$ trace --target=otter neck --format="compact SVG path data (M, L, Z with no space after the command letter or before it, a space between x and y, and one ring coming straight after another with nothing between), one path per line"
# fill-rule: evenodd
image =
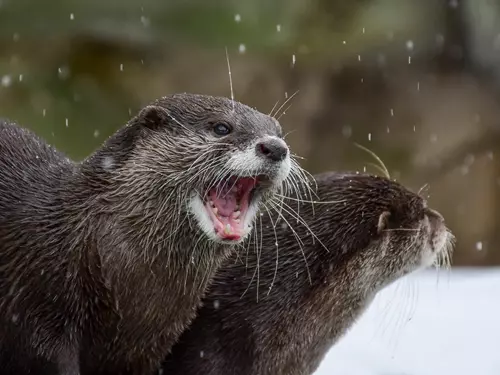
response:
M371 269L367 269L367 262L363 254L339 254L338 242L330 244L328 238L322 238L324 245L329 248L329 252L316 240L314 246L310 237L304 241L304 254L294 246L280 246L279 251L280 266L275 277L271 274L261 275L260 282L259 302L255 306L258 317L274 327L270 332L280 331L278 338L281 342L287 342L287 348L271 351L265 349L268 347L280 348L272 333L262 332L264 345L256 349L262 360L255 363L276 364L276 372L283 369L282 364L287 364L285 373L296 374L312 373L311 369L316 369L325 354L347 331L354 320L362 314L372 301L378 291L391 281L379 282L380 278L384 275L387 264L380 262ZM260 261L269 264L277 259L270 254L262 254ZM246 294L255 301L255 279L254 285ZM259 369L263 373L273 373L272 368L269 372ZM315 319L303 319L313 315ZM277 240L280 244L287 241ZM225 306L220 302L220 309Z
M110 157L109 150L105 148L81 164L74 190L89 214L83 219L99 230L89 239L96 250L90 261L98 264L105 287L112 291L112 297L125 321L135 322L144 320L145 324L161 325L168 321L170 325L187 318L174 313L184 308L189 312L195 308L219 265L231 253L232 247L216 244L208 239L188 212L187 203L190 196L185 187L158 183L150 170L139 171L111 164L122 162L116 157ZM146 305L149 314L143 314ZM172 306L171 311L164 306Z

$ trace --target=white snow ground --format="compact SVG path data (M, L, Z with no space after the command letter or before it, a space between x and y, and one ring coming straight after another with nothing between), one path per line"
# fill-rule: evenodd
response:
M452 271L424 271L403 279L380 292L370 307L346 335L329 352L319 368L314 375L500 375L500 268L478 269L467 269L453 268Z

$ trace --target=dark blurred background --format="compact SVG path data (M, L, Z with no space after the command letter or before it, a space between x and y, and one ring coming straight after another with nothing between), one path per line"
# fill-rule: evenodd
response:
M97 147L143 105L158 97L178 91L230 96L229 79L225 48L228 52L236 99L267 113L280 101L277 108L298 91L277 114L295 153L303 157L301 164L313 173L329 170L377 170L370 166L374 161L370 155L353 145L359 143L373 151L384 161L392 176L416 191L425 185L432 205L443 213L457 238L454 265L500 265L500 85L500 2L487 0L160 0L0 0L0 114L29 127L75 159L80 160Z

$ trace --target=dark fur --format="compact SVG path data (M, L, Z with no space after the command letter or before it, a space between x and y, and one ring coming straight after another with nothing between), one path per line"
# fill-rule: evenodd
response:
M146 108L115 134L95 153L81 163L74 163L29 131L7 122L0 122L0 371L2 375L52 373L58 369L61 374L77 374L80 361L80 374L148 374L154 371L194 315L205 288L219 265L230 253L232 246L214 242L201 232L185 203L195 190L200 191L221 172L220 165L208 164L220 156L224 162L234 151L243 149L260 137L282 135L275 120L242 104L223 98L185 94L178 94L158 100ZM234 128L233 133L222 139L215 137L210 127L219 122L230 123ZM260 171L274 178L272 165ZM271 191L267 188L260 193L266 195Z
M421 257L427 245L431 256L442 243L446 230L439 214L426 208L425 200L394 181L369 175L327 173L317 177L319 201L338 201L313 205L286 199L282 220L275 214L263 218L260 233L258 225L248 250L232 257L217 273L197 316L168 356L163 369L164 375L304 375L313 373L330 347L342 336L369 304L380 289L400 277L421 267ZM292 209L299 213L316 237L290 214ZM303 253L290 227L293 227L302 242Z

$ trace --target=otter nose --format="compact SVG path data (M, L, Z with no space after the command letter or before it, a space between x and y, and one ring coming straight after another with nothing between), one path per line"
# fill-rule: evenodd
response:
M278 162L284 160L288 153L288 147L284 142L279 139L269 139L257 143L256 147L256 151L257 155L262 156L274 162Z

